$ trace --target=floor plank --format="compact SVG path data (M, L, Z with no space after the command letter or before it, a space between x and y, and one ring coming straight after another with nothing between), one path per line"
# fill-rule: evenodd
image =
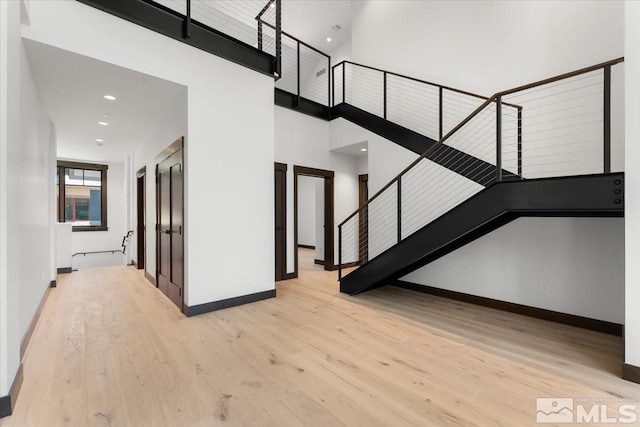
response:
M327 272L313 262L313 250L300 250L300 278L277 284L277 298L187 319L134 268L122 266L84 270L61 276L47 301L24 359L24 382L13 416L0 420L1 427L22 426L392 426L496 425L515 426L536 425L536 397L638 398L640 386L619 379L623 344L621 338L387 286L353 298L339 293L336 272Z

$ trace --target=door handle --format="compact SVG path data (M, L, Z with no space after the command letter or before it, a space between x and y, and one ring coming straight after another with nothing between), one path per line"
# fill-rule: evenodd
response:
M181 227L182 229L181 225L178 230L174 230L168 229L164 231L165 234L169 234L176 233L181 234Z

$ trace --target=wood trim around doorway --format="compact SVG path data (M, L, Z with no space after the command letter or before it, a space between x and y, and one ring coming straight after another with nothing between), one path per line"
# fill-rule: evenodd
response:
M158 167L162 162L182 149L182 171L186 170L186 162L184 156L184 137L180 137L156 156L154 160L155 165L155 182L154 186L155 190L155 216L154 220L155 228L155 254L156 264L152 282L158 289L159 285L160 265L160 226L159 222L160 214L160 181L158 177ZM182 230L186 230L186 221L184 217L184 177L182 183L182 217L184 222ZM184 281L184 275L183 277L182 302L178 307L181 312L184 310L184 295L186 292L187 285ZM186 263L186 257L183 260L183 273ZM184 245L185 238L183 234L182 239L182 244ZM183 255L185 253L183 245ZM145 277L147 273L145 269Z
M287 164L274 162L274 182L275 186L274 191L274 212L275 218L274 222L275 254L275 281L286 280L290 278L287 272L287 168ZM282 224L282 230L278 229L278 224Z
M136 212L137 216L136 220L137 236L137 244L136 269L145 269L146 263L146 166L144 166L136 172Z
M298 277L298 212L298 176L304 176L315 177L324 179L324 195L325 255L324 270L335 270L334 257L334 182L335 172L326 170L294 165L294 245L295 251L294 255L295 261L294 277Z

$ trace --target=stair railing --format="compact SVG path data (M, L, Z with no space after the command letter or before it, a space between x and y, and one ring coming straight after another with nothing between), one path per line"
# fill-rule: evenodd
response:
M348 104L395 123L438 141L457 124L489 98L485 96L385 70L349 61L343 61L333 66L332 73L333 86L332 90L333 106L343 103ZM519 106L505 103L505 106L518 110Z
M480 104L467 116L449 130L429 149L338 225L338 266L340 280L345 266L358 266L388 250L413 233L465 201L489 185L508 179L548 178L573 175L600 174L622 169L620 158L611 148L622 146L624 137L611 123L623 117L623 93L619 84L624 79L613 79L614 72L622 73L622 67L613 67L625 60L619 58L614 60L497 93ZM343 101L351 102L343 86ZM457 166L448 169L443 164Z

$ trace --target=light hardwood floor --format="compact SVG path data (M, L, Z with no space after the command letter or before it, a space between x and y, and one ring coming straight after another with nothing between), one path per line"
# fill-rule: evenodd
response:
M186 318L133 267L112 267L79 271L60 277L58 288L52 289L24 360L24 383L13 415L0 421L0 426L293 426L354 426L535 425L536 397L637 397L640 386L619 379L623 339L391 287L382 288L353 298L338 293L337 275L312 264L311 251L301 251L300 279L277 283L277 298L190 318Z

